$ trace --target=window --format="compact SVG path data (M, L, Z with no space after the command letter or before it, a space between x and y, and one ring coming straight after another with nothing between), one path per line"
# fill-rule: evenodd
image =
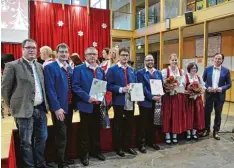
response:
M50 0L54 3L61 3L62 5L62 0ZM64 4L69 4L70 5L71 4L71 0L64 0Z
M90 0L90 6L93 8L107 9L107 0Z
M83 6L87 6L87 4L88 0L72 0L72 5L78 5Z

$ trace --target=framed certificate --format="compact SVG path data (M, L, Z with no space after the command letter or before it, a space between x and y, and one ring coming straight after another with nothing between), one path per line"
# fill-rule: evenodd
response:
M106 88L107 82L99 79L94 78L92 82L92 83L89 95L92 97L93 97L99 101L103 101L105 93L106 93Z
M130 83L130 93L131 101L144 101L145 96L144 98L143 86L142 83Z
M160 80L154 79L150 79L150 83L151 91L152 95L164 95L163 86L162 85L162 81Z

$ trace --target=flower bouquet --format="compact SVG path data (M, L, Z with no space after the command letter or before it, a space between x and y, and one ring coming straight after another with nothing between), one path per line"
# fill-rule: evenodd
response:
M200 84L196 81L193 81L189 86L188 84L188 89L187 87L188 92L190 95L190 97L188 98L193 98L195 100L197 97L198 96L202 93L202 88Z
M173 95L177 94L175 89L179 86L179 82L178 81L174 76L169 76L171 77L168 77L165 81L164 85L166 93L170 93L168 94Z

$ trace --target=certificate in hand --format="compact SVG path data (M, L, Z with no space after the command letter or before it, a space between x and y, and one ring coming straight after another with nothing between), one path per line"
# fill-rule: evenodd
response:
M129 85L130 89L131 101L144 101L145 96L144 98L143 86L142 83L130 83L130 87Z
M162 85L162 81L160 80L154 79L150 79L150 83L151 91L152 95L164 95L163 86Z
M92 82L92 83L89 95L92 97L93 97L99 101L103 101L105 93L106 93L106 88L107 82L99 79L94 78Z

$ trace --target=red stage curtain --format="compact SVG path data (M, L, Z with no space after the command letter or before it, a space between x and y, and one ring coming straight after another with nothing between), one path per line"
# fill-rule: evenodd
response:
M84 57L84 52L87 47L92 46L94 41L97 43L97 48L100 56L102 48L110 46L110 12L107 10L95 9L91 9L89 15L87 12L87 8L78 6L70 5L65 5L63 10L61 4L57 4L41 2L31 2L30 7L30 32L31 38L37 42L39 48L42 46L47 45L51 47L54 51L58 44L63 42L67 44L70 48L70 53L76 52L80 54L82 60ZM59 21L64 22L63 26L58 26ZM79 31L83 32L82 36L77 35ZM103 29L102 25L103 23L107 25L107 27Z
M5 43L1 43L1 53L4 54L13 54L15 59L17 59L21 57L22 55L22 49L21 44L17 44Z

